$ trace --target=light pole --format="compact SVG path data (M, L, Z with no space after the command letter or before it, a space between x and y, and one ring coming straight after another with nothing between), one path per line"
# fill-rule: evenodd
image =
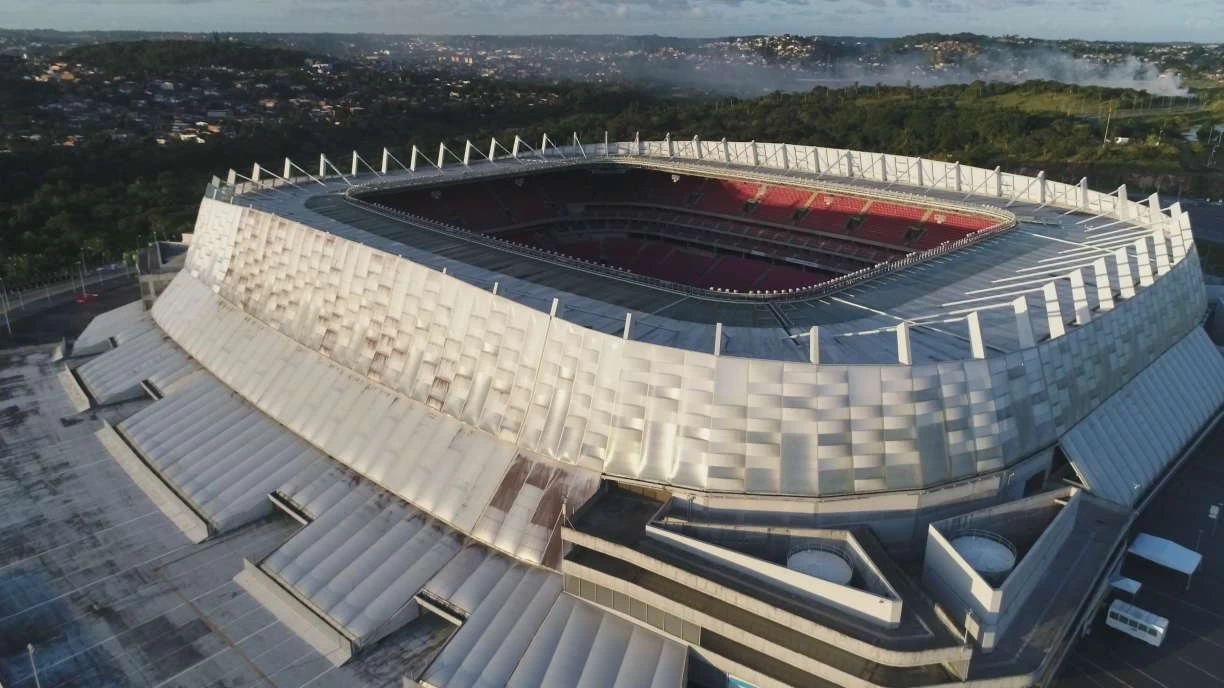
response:
M41 683L39 677L37 668L34 657L34 647L31 642L27 646L29 659L35 680L36 688L41 688Z

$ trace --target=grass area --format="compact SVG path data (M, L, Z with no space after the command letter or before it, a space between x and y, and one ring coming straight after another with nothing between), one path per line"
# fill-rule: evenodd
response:
M987 97L985 101L1003 107L1011 107L1031 112L1050 112L1075 115L1093 116L1106 113L1112 108L1117 112L1122 102L1118 99L1102 100L1096 97L1072 93L1051 91L1040 93L1011 92Z

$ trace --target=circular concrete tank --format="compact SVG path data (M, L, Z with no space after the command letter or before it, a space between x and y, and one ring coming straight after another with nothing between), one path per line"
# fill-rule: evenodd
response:
M952 539L951 544L960 556L977 572L991 583L999 583L1009 574L1016 564L1016 550L1009 540L999 535L986 531L966 531Z
M793 552L788 558L787 568L820 579L841 585L849 585L853 576L853 569L847 560L836 552L819 549L804 549Z

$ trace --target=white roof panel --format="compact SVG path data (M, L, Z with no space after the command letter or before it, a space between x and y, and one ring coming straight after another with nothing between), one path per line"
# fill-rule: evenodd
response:
M1129 549L1128 553L1148 560L1186 575L1191 575L1196 571L1202 560L1202 555L1190 549L1164 538L1157 537L1146 533L1139 533Z

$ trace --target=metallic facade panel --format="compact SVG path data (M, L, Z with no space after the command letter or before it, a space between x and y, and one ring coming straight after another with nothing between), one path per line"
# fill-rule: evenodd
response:
M168 301L198 301L201 315L231 308L234 316L183 318L155 306L156 319L177 322L179 335L191 337L201 359L254 403L346 463L412 500L437 500L437 491L420 487L469 473L424 464L408 447L421 447L434 456L472 457L498 465L469 508L450 504L476 485L464 482L426 510L471 529L514 456L528 452L625 478L704 490L818 496L927 487L1000 469L1048 445L1194 326L1205 305L1197 263L1186 259L1118 307L1033 348L992 355L988 360L949 360L913 365L842 365L742 358L674 348L589 329L547 313L547 290L537 287L539 307L525 305L366 244L382 244L356 230L323 231L264 211L205 200L198 231L224 234L205 246L233 246L225 275L208 270L214 254L193 249L187 261L215 294L188 294L195 288L170 289ZM279 332L276 355L254 344L261 329ZM914 267L914 274L939 279L950 259ZM878 290L870 282L847 292L845 299L871 301ZM963 264L974 275L994 259L984 254ZM216 342L196 329L228 331L232 346ZM338 403L362 411L347 419L329 415ZM1049 249L1021 233L1014 238L1035 250ZM395 400L405 397L424 407L405 412ZM869 309L855 317L891 322ZM732 147L734 155L752 155L746 146ZM985 243L965 255L994 251Z
M1120 504L1131 505L1155 482L1202 426L1224 403L1224 359L1202 329L1196 329L1104 402L1070 430L1060 441L1071 463L1089 490Z

